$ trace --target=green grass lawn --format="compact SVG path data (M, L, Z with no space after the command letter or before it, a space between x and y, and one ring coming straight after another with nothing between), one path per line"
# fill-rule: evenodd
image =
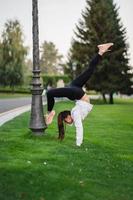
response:
M0 200L74 200L132 200L133 196L133 100L129 102L127 101L118 103L114 105L95 105L93 110L86 120L84 122L84 143L82 147L78 148L75 145L75 131L74 127L67 127L66 137L62 143L57 140L58 135L57 130L56 119L54 119L54 123L47 129L42 137L38 137L32 136L31 132L27 128L29 120L29 113L24 114L7 123L0 128ZM55 108L57 112L61 111L63 109L70 109L74 104L70 102L61 102L56 104Z
M13 98L28 97L32 97L31 96L30 94L26 94L14 93L0 93L0 99L4 99Z

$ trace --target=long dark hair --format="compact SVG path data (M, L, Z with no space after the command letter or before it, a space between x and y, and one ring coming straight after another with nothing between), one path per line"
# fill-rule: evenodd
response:
M71 112L68 110L67 110L60 112L58 115L58 128L59 134L58 139L63 140L65 136L64 120L68 115L71 115Z

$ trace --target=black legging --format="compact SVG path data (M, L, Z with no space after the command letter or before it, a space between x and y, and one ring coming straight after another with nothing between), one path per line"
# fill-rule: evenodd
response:
M71 100L77 100L81 99L84 95L85 93L82 88L84 84L88 81L93 73L96 66L101 58L101 55L97 54L91 61L89 65L86 70L82 73L75 79L69 84L69 86L61 88L51 89L47 91L47 108L49 112L53 109L55 101L54 102L54 97L66 97Z

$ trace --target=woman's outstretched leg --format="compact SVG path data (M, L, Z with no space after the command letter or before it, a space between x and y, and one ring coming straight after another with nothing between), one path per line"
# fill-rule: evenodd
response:
M76 100L77 98L77 100L81 98L85 93L82 89L83 88L73 87L65 87L63 88L59 88L51 89L47 91L47 108L48 112L51 112L53 109L55 101L54 98L56 97L60 98L58 97L66 97L71 100Z
M70 85L72 86L83 87L84 84L89 80L93 73L97 65L101 59L103 54L108 51L108 49L114 44L112 43L105 43L107 44L98 45L99 52L98 53L91 61L89 65L86 70L75 79L72 81Z

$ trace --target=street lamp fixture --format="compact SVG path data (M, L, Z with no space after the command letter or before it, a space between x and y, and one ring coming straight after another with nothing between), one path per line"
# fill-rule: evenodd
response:
M43 108L42 97L43 87L42 89L40 79L40 75L41 69L40 71L39 56L39 40L38 21L38 0L32 0L32 9L33 25L32 29L33 35L33 70L32 89L32 98L31 109L30 128L35 135L42 135L47 127L44 120Z

